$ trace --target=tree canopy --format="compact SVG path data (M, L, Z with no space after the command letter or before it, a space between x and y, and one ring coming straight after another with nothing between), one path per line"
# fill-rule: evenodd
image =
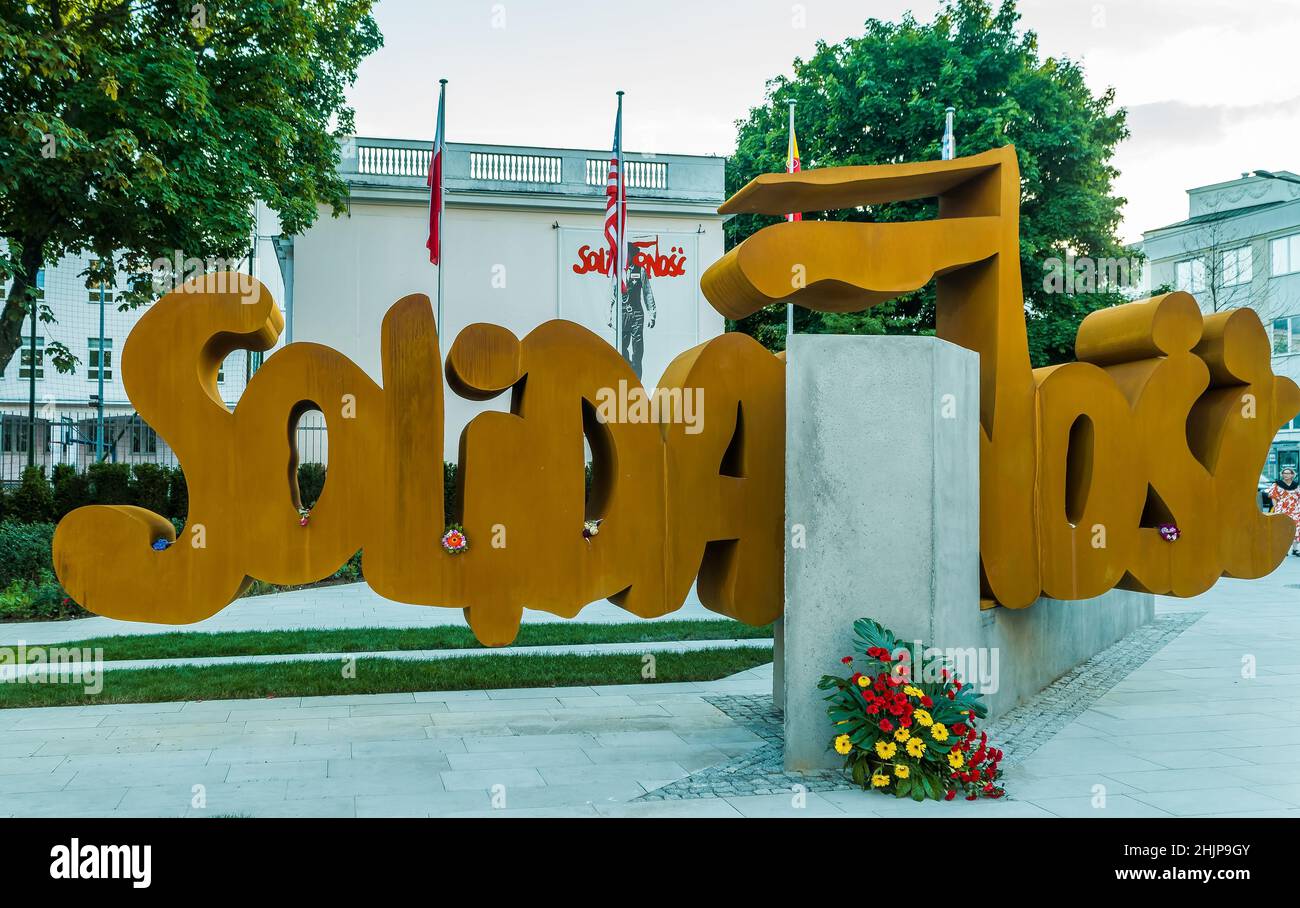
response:
M1123 199L1113 194L1112 153L1127 133L1124 109L1115 109L1112 89L1094 96L1079 65L1067 59L1040 59L1034 32L1018 30L1019 17L1014 0L1006 0L996 9L986 0L950 0L931 22L921 23L907 13L898 23L868 19L863 35L833 45L820 42L810 60L795 59L792 78L780 76L768 82L765 102L738 123L737 149L727 168L728 193L733 193L755 176L785 170L788 135L788 101L793 99L802 168L891 163L939 158L946 106L957 108L955 131L958 155L972 154L1014 143L1022 175L1021 258L1031 355L1036 366L1072 359L1075 330L1088 311L1123 301L1117 292L1053 293L1044 288L1045 269L1053 257L1123 258L1128 255L1116 235ZM933 333L935 321L933 284L862 313L843 315L796 310L796 330L802 333ZM805 213L805 218L895 221L931 218L937 213L934 199L847 210ZM784 348L784 307L773 306L733 325L775 350ZM777 219L744 214L727 222L728 247Z
M24 317L37 304L40 319L52 322L54 313L31 292L38 268L69 254L93 253L100 265L87 274L88 285L120 270L133 275L131 286L117 295L126 306L149 299L152 262L182 253L185 258L237 260L249 250L255 199L277 212L286 233L298 233L314 222L320 204L341 212L348 192L336 172L340 136L352 134L354 120L344 98L361 60L383 44L370 12L375 0L241 0L237 3L181 0L0 0L0 235L7 248L0 257L0 280L15 279L0 316L0 363L7 362L20 343ZM60 369L72 365L71 353L46 345Z

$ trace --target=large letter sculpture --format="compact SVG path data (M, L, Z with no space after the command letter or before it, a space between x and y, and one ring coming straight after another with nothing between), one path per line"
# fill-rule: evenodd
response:
M279 311L260 283L253 294L219 292L225 275L209 275L166 295L141 318L122 352L123 381L139 413L174 448L185 472L190 504L187 525L178 539L170 522L140 507L90 506L72 511L55 531L54 560L59 579L73 599L99 614L132 620L177 623L195 622L224 608L255 579L296 585L328 577L359 549L366 581L383 596L406 603L463 607L478 639L499 646L514 639L525 606L572 618L587 603L606 597L640 617L660 616L680 607L698 573L700 599L711 609L748 623L765 624L782 614L784 363L747 337L727 334L684 353L669 366L656 393L665 401L689 394L703 409L691 422L602 420L595 407L603 391L625 384L640 389L636 376L608 343L573 322L548 321L521 340L495 325L471 325L457 338L445 368L454 391L475 400L510 394L510 413L480 413L461 435L462 523L474 545L453 558L439 548L444 526L442 363L429 300L417 294L395 303L382 325L382 388L338 352L315 344L293 343L266 359L232 413L215 390L219 364L234 349L266 350L283 327ZM306 525L299 523L294 426L309 408L323 412L329 439L328 479ZM584 435L593 453L593 489L584 505ZM584 539L584 521L603 517L598 535Z
M635 615L651 618L679 608L694 581L706 607L753 625L779 618L783 608L784 362L743 335L727 334L683 353L668 367L655 394L670 402L688 395L702 410L693 422L602 418L599 401L614 388L642 389L631 369L605 341L573 322L546 322L522 339L492 324L471 325L453 343L444 372L454 393L478 401L509 394L509 412L480 413L460 436L460 520L475 545L456 557L443 554L443 362L427 297L398 300L382 321L382 387L338 352L315 344L293 343L266 359L232 413L216 391L217 369L231 351L271 349L283 322L268 292L224 292L227 275L209 275L168 294L140 319L123 350L122 377L137 411L174 449L184 470L191 504L180 538L166 519L137 507L92 505L68 514L54 535L54 564L73 599L100 615L183 624L213 615L256 579L294 585L326 578L360 549L365 580L382 596L406 603L463 607L478 639L496 646L512 641L526 606L572 618L587 603L606 597ZM1032 370L1027 349L1018 242L1019 175L1014 149L943 162L825 169L758 177L725 204L722 211L778 214L937 196L937 219L904 223L786 222L763 229L726 254L703 276L702 289L717 310L736 319L779 301L831 312L857 311L937 280L939 335L981 355L981 570L987 605L1026 606L1043 594L1060 599L1091 598L1116 586L1190 597L1223 575L1250 579L1271 571L1285 555L1293 529L1288 517L1262 515L1254 505L1255 482L1276 429L1300 410L1300 388L1271 372L1268 340L1255 313L1240 308L1203 317L1189 294L1172 293L1090 314L1077 332L1077 363ZM305 410L323 412L329 439L328 479L308 523L299 525L294 426ZM1156 528L1175 522L1183 535L1170 545ZM584 493L585 439L594 472L589 494ZM602 517L598 536L585 539L584 521Z
M739 319L773 303L791 303L826 312L859 311L937 280L937 336L980 353L981 565L987 605L1028 606L1042 594L1061 599L1090 599L1116 586L1187 597L1208 589L1220 575L1251 579L1271 572L1285 555L1294 529L1288 517L1261 515L1255 503L1256 481L1276 430L1300 410L1300 391L1291 380L1272 375L1267 337L1254 311L1239 308L1203 318L1192 296L1178 292L1091 313L1076 336L1078 362L1032 370L1027 348L1018 235L1019 173L1014 149L1010 146L971 157L941 162L835 168L759 176L726 202L721 211L770 214L843 208L937 196L938 218L907 223L787 222L765 228L730 251L703 275L702 291L722 314ZM1163 541L1157 527L1175 522L1183 535L1174 545Z

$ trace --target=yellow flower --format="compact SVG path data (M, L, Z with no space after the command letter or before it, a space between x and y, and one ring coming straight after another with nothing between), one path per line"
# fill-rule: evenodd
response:
M909 777L910 770L908 766L903 764L894 764L894 772L897 777L901 779L905 779Z
M890 778L886 775L876 773L871 776L871 782L873 787L883 787L889 784Z
M905 685L902 691L908 696L918 698L923 697L923 692L919 689L910 685Z
M905 728L900 728L894 732L894 739L899 742L907 742L910 736L910 731Z
M876 742L875 749L878 756L882 759L887 760L892 758L896 751L896 746L894 743L881 740Z
M961 769L964 764L964 759L962 753L956 750L952 750L948 756L948 762L953 769Z
M858 685L862 688L866 688L871 683L871 679L865 675L861 675L858 679Z
M948 739L949 735L948 731L942 723L934 723L930 730L930 733L934 740L942 742Z
M914 738L907 742L906 748L908 753L913 757L920 758L924 753L926 749L925 743L919 738Z
M852 748L851 737L847 734L842 734L835 738L834 745L836 752L842 755L848 754Z
M913 718L920 726L927 727L932 725L933 721L932 717L926 710L918 709L913 712Z

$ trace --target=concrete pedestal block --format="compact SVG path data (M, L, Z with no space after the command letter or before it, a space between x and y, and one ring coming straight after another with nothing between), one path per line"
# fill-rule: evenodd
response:
M818 680L824 674L844 671L839 658L852 652L852 623L861 616L876 619L905 640L921 639L929 646L958 649L977 660L962 672L970 681L981 664L994 678L985 696L995 714L1019 704L1080 662L1154 617L1153 596L1118 591L1085 603L1042 600L1026 610L979 610L978 354L941 340L926 337L797 335L791 338L787 382L785 611L773 699L784 708L787 769L838 768L843 760L827 748L831 730Z

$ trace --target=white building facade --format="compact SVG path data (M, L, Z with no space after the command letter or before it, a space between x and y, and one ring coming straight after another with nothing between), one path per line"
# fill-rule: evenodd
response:
M1255 171L1238 179L1189 189L1189 218L1145 233L1142 246L1148 261L1148 280L1151 287L1169 286L1192 293L1206 313L1242 306L1253 307L1271 333L1274 372L1300 382L1300 177L1288 171L1277 172ZM1300 420L1294 420L1277 432L1264 473L1272 479L1284 467L1300 468Z
M578 322L613 343L612 296L603 231L610 152L606 150L451 144L444 164L446 199L442 229L443 293L440 345L444 356L460 330L477 321L502 325L521 337L547 320L560 318ZM429 142L359 138L345 146L341 168L351 190L347 214L334 219L326 209L310 230L292 240L292 291L286 303L287 332L293 341L313 341L340 350L380 383L380 329L385 310L408 293L425 293L436 303L438 274L427 253ZM654 301L640 299L641 338L639 364L645 385L653 386L668 363L680 353L725 331L724 319L703 299L698 278L723 252L723 218L716 212L725 197L724 158L625 152L628 204L627 231ZM507 409L508 399L476 404L446 391L445 451L456 452L460 431L475 414L488 408Z
M521 337L550 318L572 319L613 342L610 274L603 231L610 151L450 144L444 165L446 197L442 242L444 264L441 345L444 356L459 331L475 321L502 325ZM269 288L285 314L284 342L310 341L336 348L380 382L380 327L387 308L406 294L423 292L436 302L439 275L425 248L428 234L430 142L359 138L344 142L339 170L351 190L347 211L337 218L323 205L317 222L299 237L281 236L273 213L258 205L251 244L253 273ZM35 349L35 463L48 468L63 462L83 468L96 458L98 370L104 368L105 460L176 463L165 441L139 419L126 395L118 366L127 336L147 307L119 312L116 296L127 276L105 289L103 342L101 346L99 289L86 287L87 256L70 256L46 266L38 278L39 293L54 315L53 323L37 322ZM676 355L723 332L724 320L703 300L699 275L723 253L724 158L626 153L628 238L650 291L637 301L641 311L638 365L648 388ZM0 372L0 482L15 483L27 461L32 361L29 323L22 348ZM227 406L235 406L262 358L239 351L227 359L218 384ZM476 404L446 392L446 451L455 452L463 425L483 409L508 407L508 399ZM299 462L326 462L327 440L320 414L307 413L298 424ZM57 340L81 360L71 372L59 373L45 350ZM248 272L248 257L236 266Z

